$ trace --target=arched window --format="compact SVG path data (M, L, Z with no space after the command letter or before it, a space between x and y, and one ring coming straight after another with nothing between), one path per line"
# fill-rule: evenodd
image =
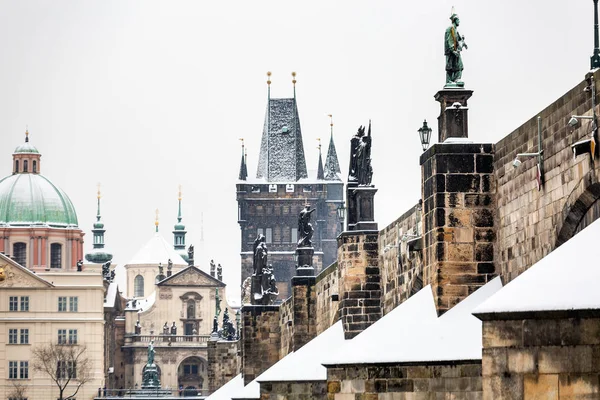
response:
M51 245L50 266L52 268L61 268L62 266L62 245L58 243L52 243Z
M26 267L26 250L27 246L26 243L20 242L13 244L13 258L16 262L25 267Z
M37 173L37 161L35 160L33 160L33 173Z
M195 300L191 299L187 301L187 318L190 319L195 319Z
M137 275L134 280L134 297L144 297L144 279L141 275Z
M28 161L26 160L24 160L23 165L23 172L28 172Z
M15 160L15 173L19 173L19 160Z

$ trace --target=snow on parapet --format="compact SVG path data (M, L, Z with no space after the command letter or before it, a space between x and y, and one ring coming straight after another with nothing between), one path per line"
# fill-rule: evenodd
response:
M471 360L480 360L482 344L481 331L481 321L471 315L472 310L478 305L502 287L500 279L496 278L475 292L441 317L437 317L431 286L427 286L351 340L347 341L331 356L324 363L325 365L344 364L400 363Z
M474 314L514 313L523 312L549 311L588 310L600 310L600 292L597 287L600 280L600 269L598 265L598 256L594 253L600 236L600 220L597 220L510 282L500 291L474 310Z
M243 378L241 373L222 386L212 394L205 399L208 400L229 400L233 397L231 396L243 389Z

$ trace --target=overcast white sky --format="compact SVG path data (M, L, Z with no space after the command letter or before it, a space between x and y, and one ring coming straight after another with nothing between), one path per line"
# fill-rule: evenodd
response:
M266 100L265 71L273 71L272 97L292 97L291 71L297 71L297 95L308 168L317 168L316 137L329 138L328 112L334 115L336 145L344 177L347 173L348 141L358 126L372 119L374 182L379 189L376 199L376 218L381 229L417 202L420 196L420 146L417 131L425 117L431 123L436 141L439 106L432 97L445 84L443 37L452 5L456 6L469 49L463 53L465 86L475 91L470 103L470 138L477 142L496 142L579 82L587 72L593 48L593 1L528 0L332 1L45 1L0 1L0 176L11 173L11 155L29 125L31 140L43 154L41 172L68 193L77 210L80 226L87 232L86 251L91 248L91 229L96 209L96 183L102 182L107 249L114 253L114 263L125 264L154 233L154 209L160 208L161 232L170 243L177 212L177 185L183 184L183 209L188 241L199 251L201 212L204 216L205 257L222 263L230 297L238 292L240 243L235 192L240 156L239 137L246 138L250 175L255 175Z

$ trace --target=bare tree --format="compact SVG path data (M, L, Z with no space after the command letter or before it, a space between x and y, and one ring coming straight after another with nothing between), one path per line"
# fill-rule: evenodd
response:
M49 343L37 347L32 350L33 358L33 371L45 373L57 386L59 390L59 400L74 399L80 388L87 382L91 380L92 374L92 363L86 354L87 348L83 345L75 345ZM69 391L73 391L71 395L66 396L64 392L68 389L70 383Z
M26 396L27 386L22 383L23 382L15 381L11 381L13 387L11 391L9 392L7 397L10 399L22 400L26 398Z

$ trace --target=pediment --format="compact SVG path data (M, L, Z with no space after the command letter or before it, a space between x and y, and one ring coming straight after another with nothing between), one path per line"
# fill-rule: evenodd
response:
M21 267L5 258L0 260L0 288L43 288L52 286L50 283L39 277L22 267Z
M215 287L220 287L225 286L225 284L195 267L189 267L180 271L168 278L158 283L158 286L170 286Z

